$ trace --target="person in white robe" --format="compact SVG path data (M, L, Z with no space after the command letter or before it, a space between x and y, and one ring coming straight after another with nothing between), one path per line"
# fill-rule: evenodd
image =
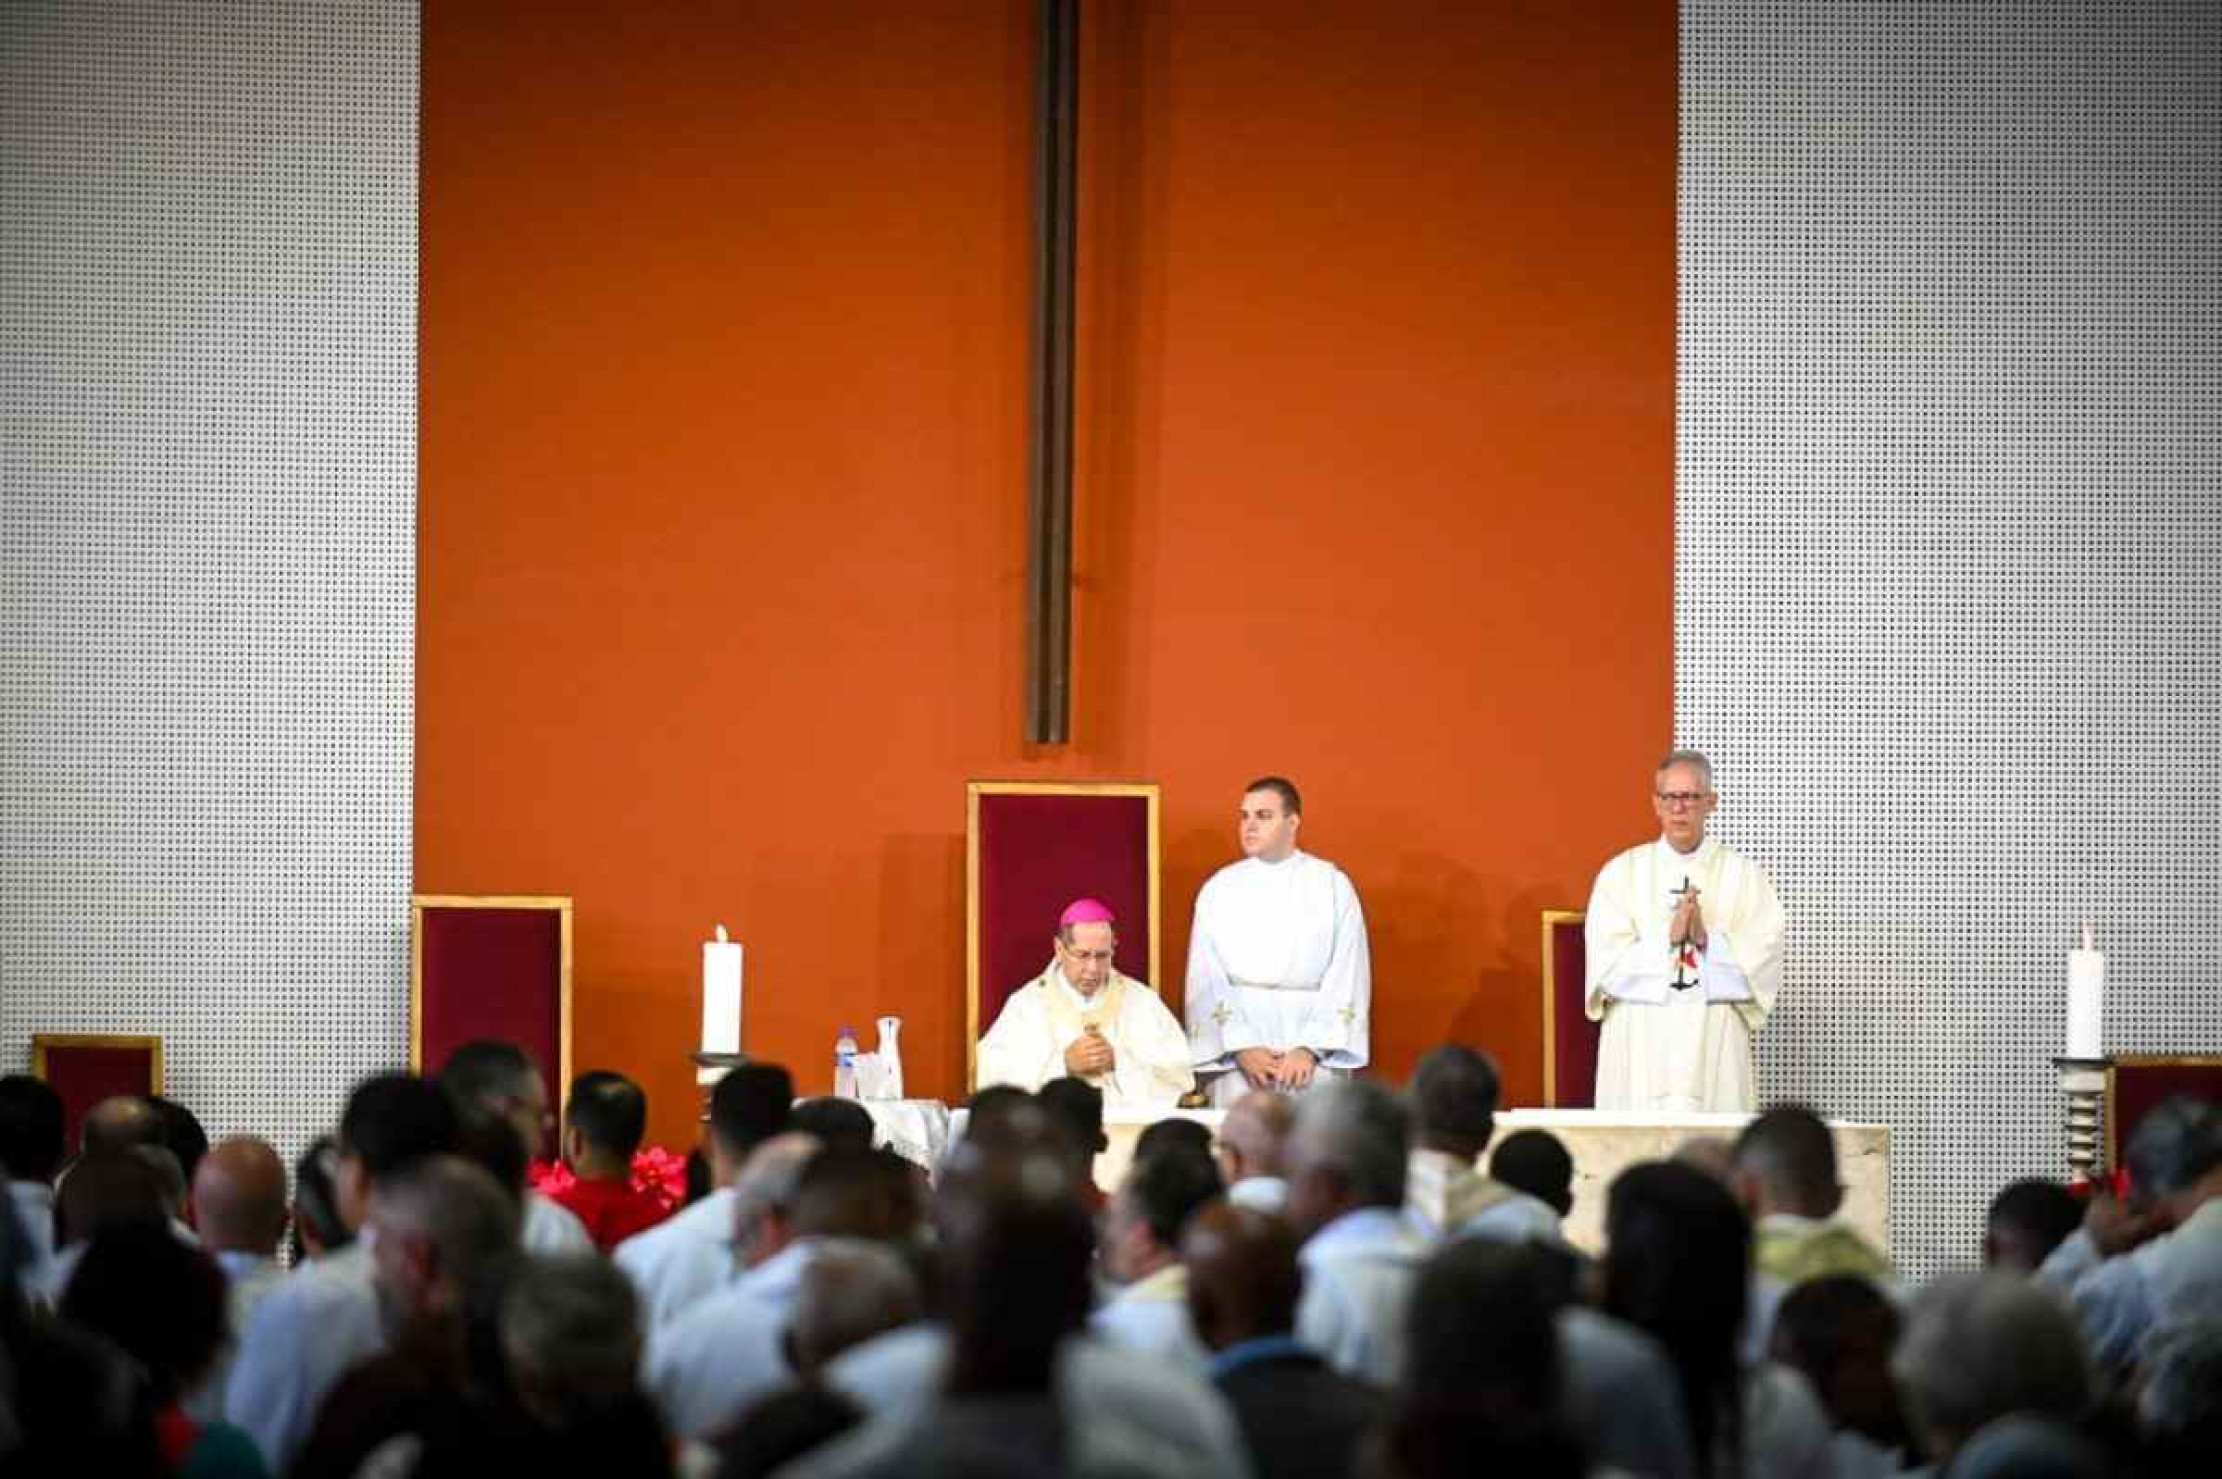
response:
M1008 1084L1032 1093L1054 1078L1076 1076L1102 1092L1107 1107L1172 1106L1195 1087L1186 1034L1153 988L1115 969L1116 938L1111 910L1099 901L1083 898L1065 909L1053 940L1053 957L1041 975L1012 994L977 1047L977 1088Z
M1756 865L1705 832L1717 802L1710 762L1696 751L1678 750L1666 757L1654 775L1654 802L1662 836L1613 857L1597 875L1585 921L1587 1016L1602 1023L1594 1104L1597 1109L1670 1113L1751 1111L1756 1101L1751 1038L1773 1011L1782 974L1783 913L1773 884Z
M1246 857L1217 871L1199 890L1194 910L1186 989L1186 1015L1194 1061L1214 1105L1227 1108L1253 1088L1301 1093L1321 1078L1342 1078L1369 1062L1370 961L1364 916L1354 886L1341 869L1296 847L1302 820L1301 797L1291 782L1266 776L1245 789L1237 834Z

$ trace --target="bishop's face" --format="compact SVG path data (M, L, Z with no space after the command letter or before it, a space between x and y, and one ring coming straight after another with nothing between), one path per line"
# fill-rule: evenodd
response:
M1654 805L1665 838L1676 851L1686 853L1693 851L1702 843L1709 818L1717 804L1717 797L1702 771L1691 765L1678 764L1656 773L1654 787Z
M1111 924L1097 922L1076 924L1070 927L1071 939L1068 943L1061 935L1056 942L1061 967L1068 981L1085 996L1093 996L1107 981L1115 953L1115 935Z
M1284 800L1277 791L1268 789L1246 793L1242 799L1238 822L1238 838L1245 856L1269 862L1283 861L1294 851L1301 816L1287 811Z

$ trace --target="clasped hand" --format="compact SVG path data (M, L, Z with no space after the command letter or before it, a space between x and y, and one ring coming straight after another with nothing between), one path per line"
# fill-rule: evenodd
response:
M1076 1076L1093 1076L1111 1071L1115 1064L1115 1054L1109 1042L1096 1027L1090 1026L1065 1049L1064 1060L1068 1072Z
M1708 938L1700 906L1698 891L1693 888L1684 893L1670 922L1670 943L1678 948L1686 943L1701 949L1706 948Z
M1235 1062L1249 1085L1257 1089L1301 1090L1308 1087L1314 1076L1318 1061L1309 1049L1298 1047L1281 1053L1260 1046L1238 1051Z

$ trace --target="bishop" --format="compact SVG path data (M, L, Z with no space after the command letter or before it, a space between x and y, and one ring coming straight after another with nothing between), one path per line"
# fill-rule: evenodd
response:
M1195 1086L1185 1038L1178 1022L1149 984L1125 976L1114 968L1116 940L1112 910L1095 899L1080 899L1064 910L1053 938L1053 957L1041 975L1013 993L978 1046L977 1087L1008 1084L1032 1092L1055 1077L1077 1076L1102 1091L1107 1107L1172 1106Z

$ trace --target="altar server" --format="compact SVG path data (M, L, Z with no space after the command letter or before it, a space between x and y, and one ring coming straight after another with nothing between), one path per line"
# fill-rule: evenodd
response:
M1368 1063L1370 964L1365 922L1355 888L1338 866L1297 849L1303 807L1296 786L1281 777L1253 781L1242 797L1237 838L1246 857L1215 872L1198 893L1193 916L1186 1002L1190 1044L1214 1104L1227 1108L1253 1088L1302 1093L1319 1077L1340 1078Z
M1112 911L1098 900L1081 898L1064 910L1052 942L1054 956L1040 976L1013 993L978 1046L978 1088L1007 1084L1032 1092L1054 1078L1074 1076L1101 1090L1107 1107L1156 1105L1169 1108L1195 1086L1186 1037L1155 991L1146 983L1122 975L1113 965L1116 943Z
M1662 835L1609 860L1596 879L1585 920L1587 1016L1602 1023L1595 1097L1596 1108L1665 1112L1749 1112L1755 1101L1751 1038L1772 1011L1782 973L1783 914L1772 883L1758 867L1705 832L1718 800L1708 759L1697 751L1675 750L1663 760L1654 775L1654 805Z

